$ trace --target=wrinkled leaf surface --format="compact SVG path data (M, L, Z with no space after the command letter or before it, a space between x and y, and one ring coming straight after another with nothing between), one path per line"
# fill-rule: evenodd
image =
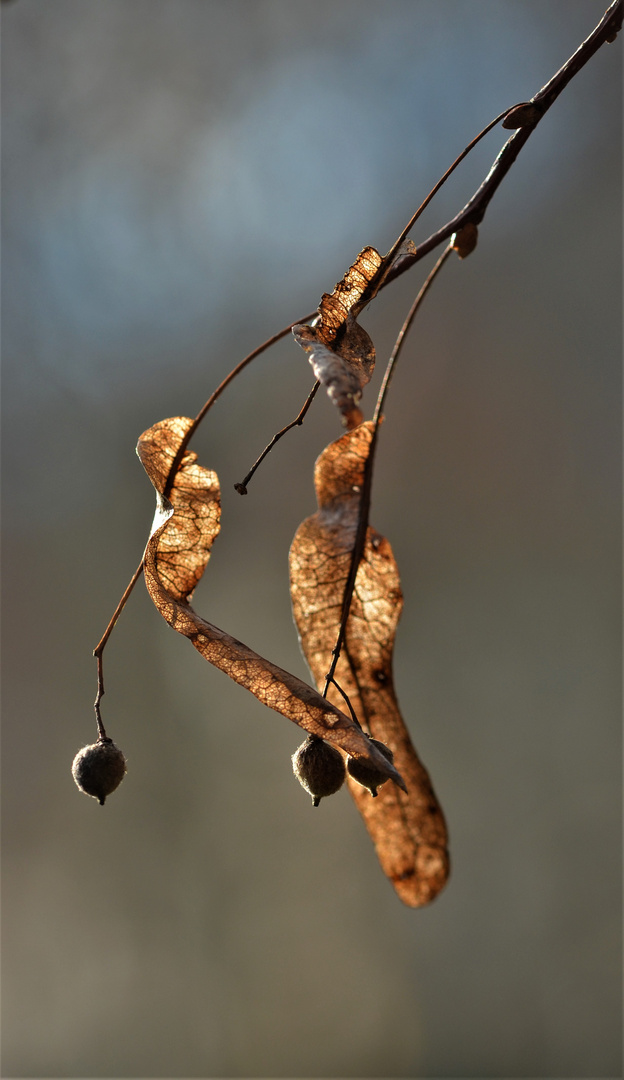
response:
M285 716L307 731L337 745L347 752L363 753L378 765L388 764L375 749L368 746L365 738L351 719L304 682L259 655L241 642L199 616L188 602L207 565L212 544L219 530L219 486L216 474L198 465L194 452L186 451L167 500L162 495L170 468L183 437L193 423L189 418L175 417L157 423L139 438L137 452L157 492L157 510L144 557L144 573L147 589L155 605L168 623L178 632L189 638L196 649L210 662L252 693L264 704ZM402 780L395 769L391 767L385 771L399 784Z
M444 886L449 872L446 825L428 774L415 751L398 707L393 681L392 656L396 629L402 606L401 581L389 542L369 527L364 552L357 574L344 646L335 676L349 697L363 728L373 737L387 744L393 752L395 763L407 785L407 794L385 783L376 798L350 778L349 787L375 845L382 867L404 903L416 907L430 902ZM323 686L339 631L344 587L349 571L357 525L364 470L374 426L366 422L328 446L316 463L315 482L319 510L299 526L290 553L291 594L294 614L304 653L318 687ZM332 688L331 700L339 700L338 692Z
M362 422L363 417L357 406L364 386L371 380L375 362L375 349L370 337L357 321L356 316L382 264L381 256L373 247L367 247L361 253L331 294L323 294L318 310L319 315L313 326L295 325L292 331L296 341L307 354L317 379L325 386L332 401L339 409L348 428L354 428Z

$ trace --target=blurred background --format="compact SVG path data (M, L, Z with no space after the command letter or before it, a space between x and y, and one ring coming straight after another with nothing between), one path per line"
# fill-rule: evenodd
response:
M346 791L313 810L289 765L301 732L212 669L162 621L139 585L105 651L104 722L129 759L127 779L103 809L76 791L69 769L78 747L94 740L95 647L143 550L153 514L153 492L133 451L140 432L164 416L193 415L234 364L268 336L313 309L367 243L385 253L421 199L468 141L500 110L535 93L589 34L604 12L605 0L314 0L19 0L3 6L4 800L3 1076L17 1077L603 1077L620 1075L620 560L621 44L602 48L541 122L489 208L474 255L447 265L415 324L388 400L374 483L372 523L392 541L406 593L394 668L403 711L448 817L453 865L449 886L428 910L404 909L379 869L362 823ZM326 398L271 453L242 499L233 489L276 430L295 417L314 380L303 352L289 338L258 361L221 398L193 443L202 463L218 471L223 487L223 530L193 604L200 613L286 668L307 679L290 614L286 552L298 523L314 510L312 462L341 427ZM384 361L433 256L384 292L361 318L377 346L378 369L362 405L371 416ZM507 136L499 128L479 146L432 204L412 235L421 241L466 203Z

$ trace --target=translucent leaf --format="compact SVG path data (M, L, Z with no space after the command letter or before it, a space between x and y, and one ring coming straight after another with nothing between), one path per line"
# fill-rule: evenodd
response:
M337 406L344 418L347 426L354 427L361 423L363 418L356 406L361 397L362 387L370 378L363 363L348 357L344 358L325 345L317 328L303 324L294 326L292 331L296 341L308 355L315 377L326 389L330 400Z
M340 339L344 332L344 325L349 315L356 316L361 308L363 299L371 291L374 281L383 261L379 253L372 247L366 247L360 252L355 261L335 288L331 294L323 294L319 308L321 337L327 345L339 347Z
M331 294L323 294L318 310L319 316L313 326L295 325L292 330L295 339L308 355L316 377L327 389L330 399L340 409L347 427L354 428L362 422L363 417L357 406L363 387L371 380L375 362L375 349L370 336L358 323L355 316L374 291L374 282L383 261L375 248L367 247L361 253Z
M144 557L144 575L149 594L163 617L176 631L187 637L204 658L252 693L264 704L285 716L307 731L335 744L348 753L363 754L382 767L389 765L364 736L353 721L309 685L259 655L241 642L199 616L188 601L207 564L212 544L219 530L219 486L216 474L198 465L195 453L186 451L167 500L162 495L173 460L184 436L192 424L189 418L178 417L161 421L139 438L137 452L157 492L157 510ZM402 782L397 770L390 766L384 771L398 783Z
M446 825L428 774L417 755L399 710L393 684L392 657L396 629L402 606L401 582L389 542L369 527L363 557L358 570L343 650L335 676L348 696L365 730L393 750L395 763L406 782L407 794L384 783L374 800L368 791L350 779L349 787L375 845L382 868L405 903L416 908L431 901L444 886L449 872ZM315 483L319 510L299 526L290 551L291 600L303 650L318 687L323 686L339 631L344 588L348 575L357 526L364 470L374 426L367 422L329 445L317 461ZM339 700L338 691L331 690L332 700Z

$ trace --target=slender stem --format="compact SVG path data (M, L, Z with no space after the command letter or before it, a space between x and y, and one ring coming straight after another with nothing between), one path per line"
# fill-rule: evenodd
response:
M624 0L613 0L597 27L542 89L528 103L537 107L531 122L515 131L502 148L483 182L462 210L420 245L414 253L393 264L401 244L425 208L451 173L480 139L517 106L498 115L465 149L438 182L412 217L383 261L379 273L358 308L365 306L380 288L385 287L468 223L479 224L483 219L490 201L541 118L572 79L605 42L612 42L623 24ZM358 527L351 568L344 596L341 628L324 694L332 681L344 634L355 577L363 549L369 507L373 457L376 441L381 406L378 402L375 427L366 465ZM233 379L260 354L287 335L295 324L310 321L317 313L313 312L293 322L251 352L229 373L200 410L180 445L170 469L163 494L168 495L189 442L208 411ZM128 585L103 636L94 651L98 664L98 690L95 707L99 734L104 732L99 713L99 703L103 694L102 652L135 584L143 571L142 561ZM299 418L279 435L299 422ZM389 382L393 365L386 375ZM356 560L358 545L360 550Z
M290 430L295 426L301 426L305 417L320 386L320 382L318 380L314 385L297 417L277 433L274 436L269 444L265 448L243 480L242 482L234 484L235 489L242 495L247 495L247 486L260 464L280 439Z
M323 694L326 698L329 687L334 682L334 675L341 652L345 637L357 572L364 549L369 515L374 455L379 427L378 423L374 428L364 469L364 474L358 514L358 521L348 574L343 594L340 626L336 643L332 652L332 659L326 678Z
M391 378L407 334L424 298L437 275L453 250L450 243L436 263L420 289L401 328L387 365L374 416L374 428L365 465L363 482L358 513L358 521L348 574L343 594L340 626L322 696L327 696L330 685L336 685L334 676L345 638L357 573L364 551L368 527L374 460L383 405Z
M143 570L143 559L135 571L122 596L113 615L110 620L105 632L100 641L94 650L92 654L100 660L102 652L119 617L133 589Z
M287 335L298 321L294 322L285 327L247 355L226 377L206 402L195 418L191 426L186 433L175 456L169 471L163 494L166 498L170 492L176 474L186 451L188 444L207 413L230 383L257 357ZM308 322L317 315L316 311L305 316L301 321Z
M515 105L505 110L490 122L463 150L434 186L406 225L385 258L391 265L395 258L401 245L412 229L416 222L437 193L446 181L473 148L496 126L519 106Z
M355 712L349 697L334 677L330 678L330 684L335 686L336 688L342 696L346 703L350 712L352 719L359 729L362 730L361 725ZM327 696L325 692L323 696Z
M503 146L485 179L462 210L421 244L413 255L405 255L396 266L390 268L382 283L384 287L401 275L469 222L479 224L483 219L490 201L540 120L566 86L605 42L611 41L621 27L624 10L624 0L613 0L599 24L569 59L549 81L529 102L537 107L537 115L533 123L516 130Z
M406 336L409 331L422 302L434 280L453 250L453 246L450 242L440 256L421 287L400 330L387 365L379 394L373 419L377 428L381 419L383 406L390 382L393 374Z
M296 323L309 321L317 312L313 312L284 328L250 353L229 373L205 403L186 434L174 458L168 474L163 493L166 498L171 490L175 476L183 458L190 439L207 413L226 388L241 371L258 356L288 334ZM97 692L95 702L96 720L99 738L107 738L100 715L100 702L104 694L103 671L103 651L118 620L135 586L143 571L143 558L129 582L111 618L103 635L93 653L97 661Z
M163 493L166 498L170 493L174 479L183 458L190 439L209 410L227 387L240 372L258 356L287 335L297 322L306 322L313 318L316 311L291 324L281 330L251 352L229 373L205 403L182 440L169 471ZM101 661L101 654L120 615L131 593L143 570L143 559L128 584L100 641L92 653Z
M97 655L97 670L98 676L97 693L94 705L99 741L107 740L107 736L102 719L101 720L100 705L101 699L105 693L104 686L101 653Z

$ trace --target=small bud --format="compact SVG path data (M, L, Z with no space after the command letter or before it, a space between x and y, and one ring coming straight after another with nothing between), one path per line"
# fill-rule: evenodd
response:
M350 755L347 758L347 771L354 780L363 786L369 788L373 797L377 797L377 788L386 782L389 778L386 774L381 772L377 767L363 758L357 758ZM381 741L371 738L370 741L392 764L394 759L392 751Z
M106 738L84 747L76 754L72 766L72 775L77 785L82 792L97 799L103 806L107 796L111 794L120 784L126 774L126 761L122 752L110 739Z
M311 795L314 807L318 806L322 797L327 797L338 791L344 782L345 770L343 758L339 751L318 737L311 734L299 747L292 757L293 770L296 777L307 792Z
M542 115L542 110L535 104L531 102L526 102L518 105L511 110L502 122L502 128L512 130L527 126L533 126L538 122Z
M467 257L476 247L478 239L478 227L474 224L469 222L454 234L451 239L451 244L453 248L457 253L460 259Z

